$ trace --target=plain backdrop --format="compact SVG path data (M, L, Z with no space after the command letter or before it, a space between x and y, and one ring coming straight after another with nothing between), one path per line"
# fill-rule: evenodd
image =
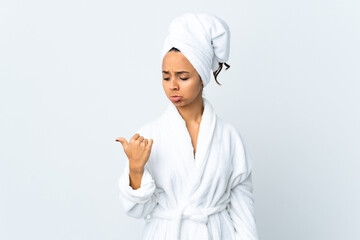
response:
M253 176L256 222L260 240L360 239L360 195L359 191L360 131L360 83L360 2L356 0L314 0L292 1L287 0L187 1L81 1L77 0L47 1L0 0L0 224L0 240L105 240L140 239L144 221L125 216L119 197L118 179L123 170L126 156L120 143L115 142L115 138L122 136L129 140L139 126L160 116L169 102L162 88L160 52L171 19L188 12L211 12L224 19L231 29L230 70L220 72L218 79L222 86L218 86L212 78L204 93L220 117L234 125L243 136L253 158Z

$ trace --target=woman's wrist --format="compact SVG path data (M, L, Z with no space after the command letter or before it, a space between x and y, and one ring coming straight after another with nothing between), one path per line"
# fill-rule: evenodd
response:
M135 174L139 175L138 174L142 175L144 171L144 167L129 167L129 171L131 174Z

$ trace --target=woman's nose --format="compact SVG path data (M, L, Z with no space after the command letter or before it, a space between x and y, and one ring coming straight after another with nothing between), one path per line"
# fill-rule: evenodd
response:
M170 88L173 89L177 89L178 88L178 84L176 80L174 79L176 78L171 78L170 83Z

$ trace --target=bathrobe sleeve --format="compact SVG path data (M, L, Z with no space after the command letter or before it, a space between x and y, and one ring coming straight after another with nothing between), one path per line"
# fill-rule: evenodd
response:
M129 161L130 160L126 159L126 163L123 171L119 179L118 184L120 190L119 197L126 215L136 218L146 218L149 213L153 210L157 203L157 199L158 195L156 189L156 185L153 177L148 167L149 162L151 157L151 154L148 161L145 165L140 187L138 189L134 189L130 186L129 169ZM146 138L152 138L146 129L146 125L140 128L135 131Z
M144 171L141 182L140 188L134 189L130 186L129 171L129 162L127 159L127 163L122 174L119 179L119 186L120 192L119 197L122 203L126 215L136 218L145 218L153 209L156 206L157 202L156 186L153 178L149 171L145 165Z
M257 240L258 236L254 211L253 187L252 182L252 164L250 156L243 141L236 129L236 134L233 139L232 150L232 158L234 166L232 175L230 179L230 184L231 188L230 195L230 201L228 207L229 214L232 220L235 231L236 240Z

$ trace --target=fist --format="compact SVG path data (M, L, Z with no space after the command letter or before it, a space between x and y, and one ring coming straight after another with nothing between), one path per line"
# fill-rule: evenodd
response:
M129 166L130 170L143 170L144 167L149 158L151 151L153 140L151 139L147 139L142 136L139 135L141 134L136 133L130 140L128 143L126 139L122 137L115 138L117 142L118 140L122 144L124 151L127 156L129 160Z

